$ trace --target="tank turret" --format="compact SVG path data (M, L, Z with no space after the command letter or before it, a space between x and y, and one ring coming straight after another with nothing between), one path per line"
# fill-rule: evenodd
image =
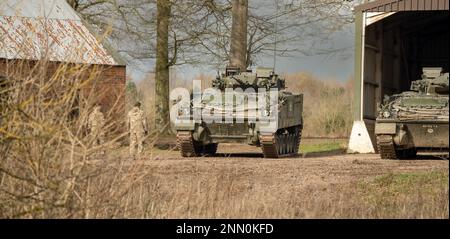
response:
M412 82L411 87L411 91L413 91L424 94L449 94L449 73L442 73L443 68L424 68L423 71L422 79Z
M240 72L239 68L235 67L227 67L224 73L216 77L212 84L213 87L221 90L222 91L227 88L240 88L244 90L248 88L252 88L256 91L261 88L263 88L267 90L275 88L279 90L285 89L285 80L280 78L276 73L275 75L273 68L268 68L258 67L254 72L250 70L245 72Z

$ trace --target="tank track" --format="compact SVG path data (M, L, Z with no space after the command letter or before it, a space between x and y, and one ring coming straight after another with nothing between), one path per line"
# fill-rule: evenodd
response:
M398 157L393 140L393 139L392 135L381 135L377 136L377 148L380 155L382 159L398 159Z
M178 132L177 133L177 147L180 151L182 157L195 157L205 155L215 155L219 144L215 144L201 145L193 139L192 134L190 131L180 131Z
M294 130L287 131L287 133L283 133L277 132L276 134L268 135L260 135L260 141L261 147L265 158L276 158L289 157L298 155L299 148L301 139L301 127L295 127Z
M188 131L185 132L181 131L182 132L177 132L177 146L180 151L182 156L185 157L193 157L197 156L196 147L196 146L192 137L192 133Z

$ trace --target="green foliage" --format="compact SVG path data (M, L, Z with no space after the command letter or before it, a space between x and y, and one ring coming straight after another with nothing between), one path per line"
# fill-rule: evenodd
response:
M331 151L344 150L346 145L342 142L336 141L329 141L331 142L317 143L303 143L300 147L300 152L304 154L311 153L329 152Z

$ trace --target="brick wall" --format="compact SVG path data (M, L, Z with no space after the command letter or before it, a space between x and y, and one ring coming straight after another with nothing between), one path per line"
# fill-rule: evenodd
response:
M126 66L108 66L94 65L90 66L74 65L64 65L71 69L70 75L87 79L92 79L89 84L82 88L80 93L80 97L89 97L93 103L98 102L102 103L102 110L104 113L108 113L110 119L119 120L125 120L125 98L126 76ZM15 61L0 59L0 74L5 76L12 75L16 77L26 77L30 74L31 70L37 63L36 61L15 60ZM53 76L59 67L63 66L63 63L53 62L48 62L45 68L46 70L46 75L49 77ZM84 70L80 70L81 73L74 71L78 67L84 67Z

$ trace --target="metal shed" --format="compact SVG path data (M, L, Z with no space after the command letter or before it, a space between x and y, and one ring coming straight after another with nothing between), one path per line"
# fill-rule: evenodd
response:
M442 67L447 73L449 69L449 32L448 28L449 12L449 0L376 0L355 7L355 41L354 122L350 138L349 147L349 152L368 153L375 152L375 144L374 125L377 114L377 105L381 103L385 95L390 95L409 90L410 82L420 78L423 67Z

